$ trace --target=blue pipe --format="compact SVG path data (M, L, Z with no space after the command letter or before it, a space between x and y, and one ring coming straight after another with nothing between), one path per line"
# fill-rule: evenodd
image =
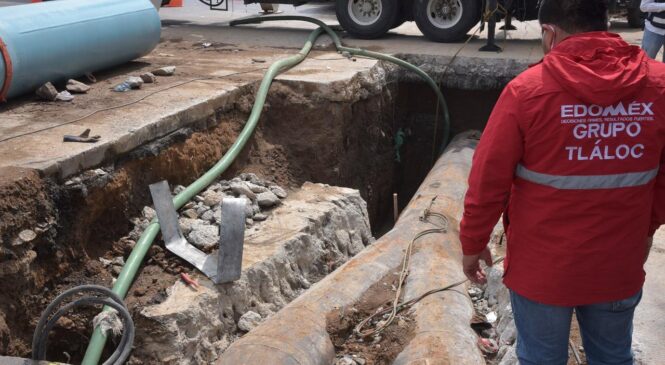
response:
M0 37L6 44L13 71L8 91L7 98L11 98L34 90L46 82L60 82L127 62L145 55L152 51L159 41L161 33L161 23L156 9L149 0L62 0L0 8ZM5 73L7 65L0 54L0 89L5 81Z

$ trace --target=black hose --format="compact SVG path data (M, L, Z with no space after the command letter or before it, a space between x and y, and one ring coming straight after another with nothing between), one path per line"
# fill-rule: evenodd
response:
M111 356L102 365L119 365L124 363L129 356L132 349L135 333L134 323L128 310L120 297L109 289L95 285L81 285L67 290L55 298L42 314L36 328L33 336L32 349L32 360L45 360L48 343L48 335L59 319L71 309L80 306L88 306L96 304L101 304L106 305L114 309L120 314L124 328L120 342L118 346ZM85 296L64 305L56 311L60 304L77 294L88 293L101 294L101 296Z

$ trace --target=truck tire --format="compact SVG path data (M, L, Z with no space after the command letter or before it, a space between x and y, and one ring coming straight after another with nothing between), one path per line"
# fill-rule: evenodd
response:
M644 25L644 15L640 10L639 6L637 7L632 7L627 9L627 15L628 25L632 28L642 28Z
M398 0L336 0L336 12L337 18L340 24L347 32L353 36L364 39L374 39L382 36L396 24L398 16Z
M416 0L414 3L414 17L417 25L421 32L429 39L436 42L455 42L463 39L471 28L479 22L481 14L481 0Z

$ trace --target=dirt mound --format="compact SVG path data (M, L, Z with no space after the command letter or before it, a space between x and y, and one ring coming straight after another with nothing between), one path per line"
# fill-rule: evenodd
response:
M414 336L415 322L408 312L398 314L393 323L382 331L372 336L363 337L354 332L354 328L361 322L373 314L385 308L392 306L395 295L395 291L399 278L399 273L395 272L388 275L368 289L359 302L351 308L332 314L327 318L327 330L335 347L337 357L336 364L343 365L357 364L362 365L390 365ZM378 317L368 325L375 327L378 321L385 319L384 317Z

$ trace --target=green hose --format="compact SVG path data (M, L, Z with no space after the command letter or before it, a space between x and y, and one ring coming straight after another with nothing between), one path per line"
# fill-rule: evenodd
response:
M251 113L243 129L237 139L224 155L211 169L181 192L174 197L173 202L176 208L179 209L218 178L233 162L248 141L259 121L268 91L274 78L280 73L302 62L310 52L317 38L324 32L319 27L310 34L304 46L298 54L278 61L272 64L267 71L258 90ZM112 291L124 299L144 258L160 230L159 224L155 219L145 230L132 251L114 285ZM106 340L106 336L96 327L81 364L86 365L97 365L101 357Z
M426 73L418 67L398 58L388 55L358 48L354 48L343 46L339 37L330 27L320 20L308 17L300 16L281 15L275 16L258 17L235 20L230 22L231 26L247 24L255 24L270 21L303 21L312 23L322 28L333 41L338 52L342 53L347 52L352 55L367 57L390 62L414 72L430 86L436 94L443 114L444 123L442 145L445 147L449 141L450 135L450 119L447 104L443 95L436 82ZM437 133L435 129L435 137Z
M230 22L233 25L259 23L265 21L290 20L308 21L320 26L309 35L305 44L298 54L276 62L271 65L265 75L258 90L251 113L243 129L237 139L225 154L211 169L181 192L174 197L173 202L177 210L211 184L230 166L248 141L257 125L270 87L275 77L280 73L298 64L304 60L311 50L318 37L325 31L333 40L338 51L360 56L373 58L390 62L411 70L420 76L436 93L443 112L444 118L443 145L447 144L450 132L450 124L447 104L436 82L423 71L411 64L395 57L361 49L344 47L335 32L324 23L312 18L296 16L271 16ZM145 230L132 251L111 291L124 298L131 285L138 270L160 229L158 221L154 220ZM86 365L97 365L101 357L106 341L106 336L96 327L81 364Z

